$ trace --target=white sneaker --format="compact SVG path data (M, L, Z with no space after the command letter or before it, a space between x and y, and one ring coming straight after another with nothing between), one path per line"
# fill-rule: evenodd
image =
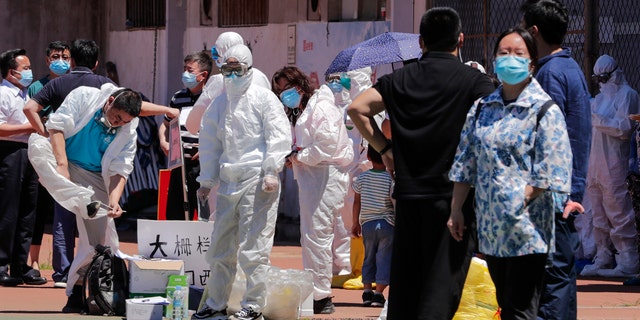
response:
M54 282L54 283L53 287L56 288L65 288L67 287L67 283L62 281L58 281L60 282Z

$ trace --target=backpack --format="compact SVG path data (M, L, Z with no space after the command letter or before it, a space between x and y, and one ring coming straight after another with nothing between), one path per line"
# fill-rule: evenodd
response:
M98 244L95 248L96 252L87 270L83 280L83 301L87 314L118 316L124 316L126 312L126 299L129 293L129 275L125 261L113 254L110 247Z

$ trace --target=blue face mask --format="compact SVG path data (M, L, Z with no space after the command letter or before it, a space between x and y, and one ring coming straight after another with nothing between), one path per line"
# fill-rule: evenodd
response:
M182 82L184 86L190 89L191 89L197 86L199 83L196 78L197 76L194 74L187 71L185 71L182 75Z
M499 80L505 83L512 85L518 84L528 78L530 75L529 67L531 60L527 58L510 55L505 56L500 56L495 59L495 64L494 68Z
M283 104L284 105L289 108L294 109L298 108L301 102L302 96L298 93L296 88L292 86L292 88L282 91L280 95L280 98Z
M327 85L331 90L334 94L339 93L341 92L343 87L339 82L335 81L330 81L332 82L327 83Z
M52 72L59 76L66 74L70 68L70 63L66 61L59 59L50 63L49 68Z
M24 71L20 72L21 76L21 79L19 79L19 83L24 87L28 87L31 83L33 80L33 75L31 70L22 70Z

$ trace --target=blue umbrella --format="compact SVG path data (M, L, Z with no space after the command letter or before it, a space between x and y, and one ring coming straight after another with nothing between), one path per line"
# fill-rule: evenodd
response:
M415 59L419 58L421 54L421 50L419 46L419 34L392 32L387 32L343 50L335 58L325 73L330 74L340 72L344 72L361 68Z

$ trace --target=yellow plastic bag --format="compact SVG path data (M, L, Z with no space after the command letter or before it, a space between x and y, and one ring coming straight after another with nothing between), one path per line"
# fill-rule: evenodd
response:
M481 259L474 257L471 262L467 277L465 283L460 304L456 313L453 319L456 320L495 319L499 319L498 306L495 291L495 287L492 281L485 261Z

